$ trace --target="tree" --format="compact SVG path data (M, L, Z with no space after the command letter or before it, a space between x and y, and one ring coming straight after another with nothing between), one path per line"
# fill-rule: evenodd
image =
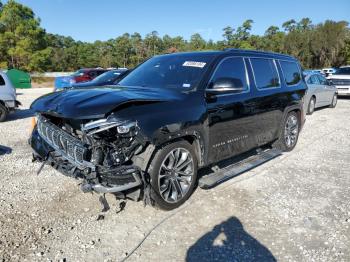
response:
M297 23L297 27L299 30L303 30L303 31L311 29L312 23L312 21L308 18L302 18L298 24Z
M120 66L132 68L148 58L158 54L183 51L210 50L220 50L230 47L248 49L264 50L290 54L299 59L305 68L318 68L332 66L339 66L350 62L350 30L347 21L326 21L315 26L309 18L303 18L299 21L291 19L282 24L283 31L275 24L267 28L263 36L251 34L253 20L249 19L236 28L229 26L223 28L223 39L218 41L206 40L198 33L193 34L188 41L180 36L170 36L166 34L160 37L157 31L152 31L143 38L137 31L131 35L127 33L112 39L90 43L79 41L75 41L72 37L46 33L44 29L40 27L40 19L36 17L33 11L29 8L12 0L7 1L5 5L0 1L0 67L14 67L31 71L73 71L82 67L116 67Z
M275 35L279 32L279 27L275 26L270 26L265 32L265 36L269 37L273 37Z
M192 35L190 39L190 48L193 50L204 50L206 47L206 42L199 33L196 33Z
M224 31L223 36L227 44L228 44L233 40L233 36L234 30L232 27L228 26L224 28L223 31Z
M283 27L285 31L289 32L293 31L296 27L296 21L294 19L290 19L292 20L289 20L283 23L282 26Z
M34 56L34 61L41 61L47 57L45 56L38 59L41 55L47 54L49 50L45 52L39 52L47 47L45 41L45 31L40 26L40 20L36 18L33 11L29 8L12 0L10 0L1 8L0 19L1 29L0 40L2 59L10 68L13 67L20 68L26 70L42 70L41 65L35 65L35 63L31 61Z
M244 21L242 25L237 28L237 31L235 35L235 39L242 41L244 41L248 40L249 36L250 36L250 32L252 28L253 20L249 19L249 20Z

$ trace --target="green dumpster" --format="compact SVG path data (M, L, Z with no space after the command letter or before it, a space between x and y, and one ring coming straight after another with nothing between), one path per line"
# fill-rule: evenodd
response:
M23 71L16 69L9 69L11 70L7 70L6 73L15 88L31 88L31 78L29 74Z

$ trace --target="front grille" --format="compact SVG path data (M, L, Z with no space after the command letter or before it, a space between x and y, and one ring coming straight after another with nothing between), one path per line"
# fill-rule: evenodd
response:
M84 160L87 153L87 149L83 143L78 139L72 136L66 132L50 122L49 120L42 116L39 116L37 125L38 131L41 137L52 147L57 151L62 154L62 156L77 166L82 168L86 167L86 163Z
M344 85L350 85L350 79L332 79L332 83L335 85L341 85L339 86Z

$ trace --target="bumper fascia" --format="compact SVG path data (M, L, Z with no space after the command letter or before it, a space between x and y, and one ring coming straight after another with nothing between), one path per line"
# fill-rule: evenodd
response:
M131 189L138 188L142 185L141 172L139 168L135 166L122 166L99 172L97 167L94 172L88 167L82 170L64 158L40 136L36 128L35 127L29 140L29 143L33 151L33 159L38 161L45 162L64 175L78 179L82 179L84 187L83 191L85 192L94 191L98 193L117 193L126 191Z

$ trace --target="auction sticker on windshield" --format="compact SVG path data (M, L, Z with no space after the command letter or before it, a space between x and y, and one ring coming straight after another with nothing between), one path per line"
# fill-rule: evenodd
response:
M194 67L202 68L207 64L204 62L188 61L187 62L186 60L183 64L183 66Z

